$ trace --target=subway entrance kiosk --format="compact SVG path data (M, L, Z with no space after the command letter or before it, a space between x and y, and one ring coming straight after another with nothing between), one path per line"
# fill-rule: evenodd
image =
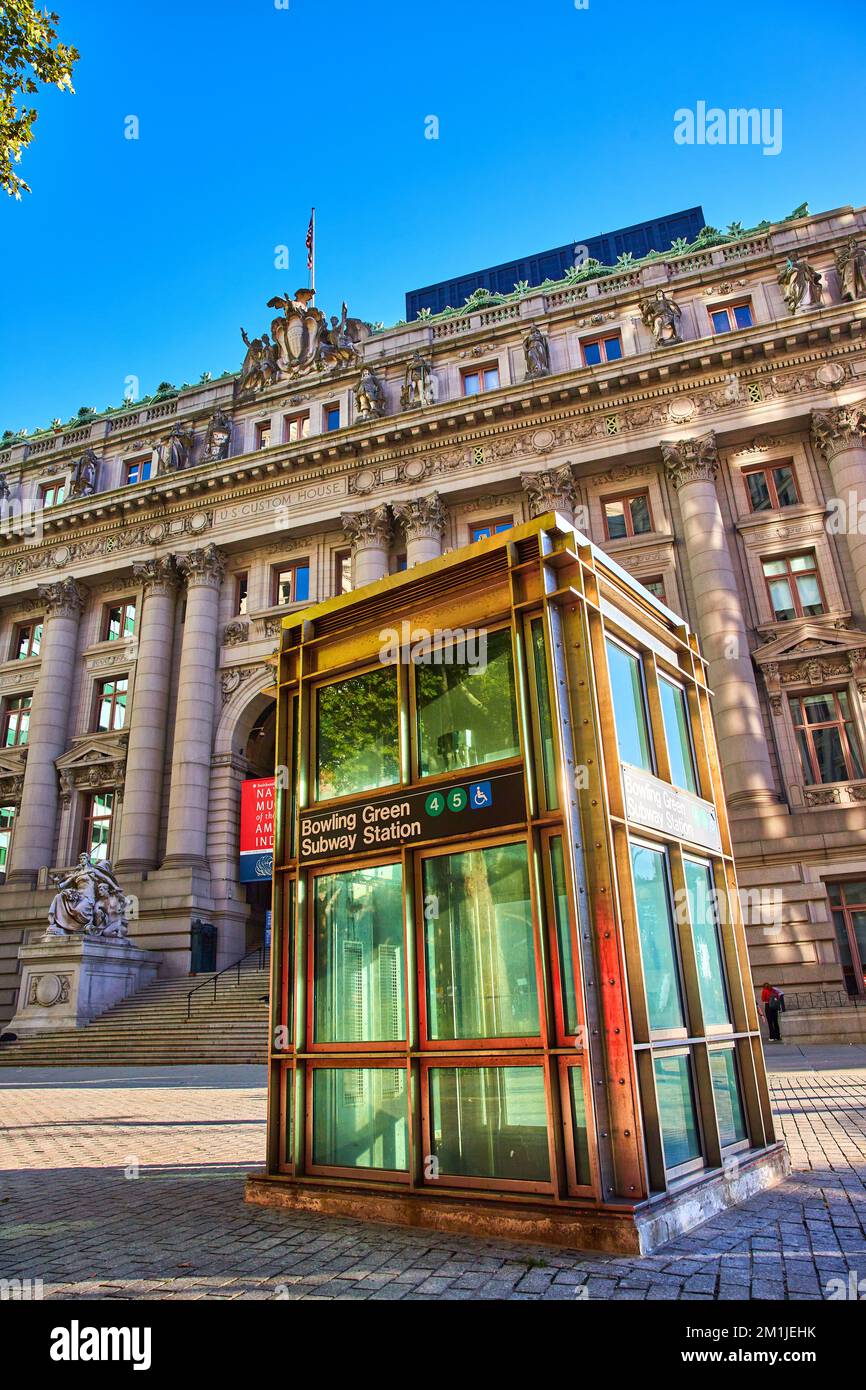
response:
M547 516L283 619L279 675L268 1142L266 1168L247 1180L249 1202L612 1251L645 1252L785 1175L788 1156L775 1139L703 662L695 639L681 620L558 515Z

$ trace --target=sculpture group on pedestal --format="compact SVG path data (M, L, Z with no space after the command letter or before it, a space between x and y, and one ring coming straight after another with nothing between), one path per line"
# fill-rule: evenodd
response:
M307 369L336 370L357 360L357 346L372 334L372 326L357 318L349 317L345 301L339 319L333 314L329 324L323 312L314 305L315 291L300 288L292 297L287 293L268 300L268 307L281 309L283 314L272 321L269 333L250 340L245 330L240 330L247 352L242 366L239 387L240 392L260 390L283 377L293 377Z
M47 937L82 935L105 938L126 939L128 925L126 897L117 880L109 860L94 863L86 853L82 853L75 868L61 878L55 877L54 882L58 890L49 906Z

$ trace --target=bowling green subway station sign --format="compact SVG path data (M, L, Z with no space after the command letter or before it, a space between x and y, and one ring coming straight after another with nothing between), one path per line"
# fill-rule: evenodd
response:
M523 776L519 769L484 776L475 776L436 787L372 797L328 809L305 810L300 813L299 840L301 862L323 862L356 854L452 838L466 838L503 826L524 823L526 815Z

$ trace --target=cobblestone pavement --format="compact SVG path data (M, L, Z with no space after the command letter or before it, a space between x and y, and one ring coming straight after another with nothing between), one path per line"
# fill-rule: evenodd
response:
M850 1049L825 1070L812 1069L807 1055L791 1048L769 1060L782 1069L771 1076L775 1106L795 1165L791 1179L643 1259L598 1256L258 1208L242 1203L244 1173L260 1163L264 1139L264 1070L257 1067L82 1070L21 1069L0 1073L0 1278L42 1279L45 1298L161 1299L165 1298L488 1299L820 1299L831 1280L866 1279L866 1048Z

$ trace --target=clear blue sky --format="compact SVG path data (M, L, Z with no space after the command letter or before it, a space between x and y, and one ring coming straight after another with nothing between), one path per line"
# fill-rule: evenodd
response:
M149 394L163 378L176 384L237 367L242 355L239 326L260 333L271 316L266 299L305 283L304 237L312 203L318 208L318 303L330 314L347 298L350 314L390 323L403 316L406 289L698 203L713 226L781 217L807 199L813 211L865 201L862 104L866 38L864 0L691 2L592 0L584 11L567 0L292 0L284 10L270 0L50 0L61 13L61 36L81 50L73 96L46 92L22 173L34 190L20 204L0 193L0 263L4 268L0 349L0 429L34 429L87 405L120 404L128 374ZM674 111L703 99L709 106L782 108L784 148L775 158L754 147L679 146L673 141ZM274 270L274 246L291 246L291 270ZM138 141L123 138L128 115L141 121ZM438 141L423 138L428 115L441 121Z

